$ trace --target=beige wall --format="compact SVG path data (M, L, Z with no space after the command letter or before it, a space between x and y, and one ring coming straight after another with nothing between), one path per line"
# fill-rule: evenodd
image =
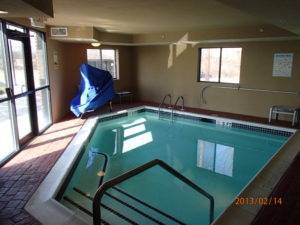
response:
M135 48L136 64L138 95L140 100L160 102L163 96L168 93L173 94L173 101L175 101L176 96L183 95L187 106L249 115L263 117L267 117L270 105L280 104L296 106L300 106L300 95L290 95L229 90L208 88L205 93L207 104L204 104L201 100L201 90L210 83L197 82L198 47L211 46L239 46L243 47L240 84L243 87L291 91L300 91L300 41L278 41L276 42L260 42L228 44L200 45L193 46L189 45L180 45L141 47ZM292 78L278 78L272 77L273 54L276 52L294 52L294 63L293 67Z
M69 111L68 106L68 100L65 95L66 91L66 87L67 81L65 76L66 72L65 51L64 44L60 42L48 39L47 40L48 65L51 92L51 96L52 112L53 122L56 122L62 119ZM58 55L58 60L59 64L54 66L54 54Z
M187 106L263 117L267 117L270 105L281 104L296 106L300 106L300 95L292 95L265 93L218 89L209 88L205 92L206 104L204 104L201 98L201 90L210 83L197 82L198 50L199 47L215 46L240 46L243 48L240 83L241 87L258 88L265 89L291 91L300 91L300 41L279 41L275 42L254 42L250 43L202 45L181 45L159 46L135 47L119 47L120 80L115 81L115 86L116 90L129 90L137 93L137 97L141 100L159 102L166 93L172 93L174 102L176 96L183 95ZM86 62L86 49L91 47L86 44L80 44L66 43L48 40L48 49L49 71L51 84L52 104L52 108L54 121L59 120L69 112L69 103L76 93L80 79L79 70L79 64ZM273 54L276 52L294 52L294 63L293 67L292 78L278 78L272 77ZM53 51L57 52L59 57L60 63L58 67L53 65Z
M79 44L60 42L49 39L47 41L48 53L49 75L51 88L52 106L53 120L57 121L70 112L69 110L70 102L77 92L80 81L79 65L86 62L86 49L92 46L85 44ZM101 48L114 48L119 50L119 80L114 80L116 91L128 90L136 92L136 79L134 75L133 62L133 49L129 47L101 46ZM55 66L53 62L53 52L57 53L59 60L59 65Z

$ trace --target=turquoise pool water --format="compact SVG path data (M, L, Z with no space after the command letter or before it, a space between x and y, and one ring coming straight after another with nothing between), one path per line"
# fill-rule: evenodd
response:
M158 115L150 112L142 112L133 115L98 123L89 142L84 148L82 156L60 200L67 207L77 210L66 198L70 199L88 210L92 211L92 202L74 190L74 188L78 189L93 196L97 189L102 176L104 182L154 159L160 159L194 182L213 196L215 201L214 213L216 218L234 199L250 180L277 151L287 139L286 137L221 126L213 123L194 121L187 119L177 118L173 124L169 119L158 119ZM186 185L159 167L155 167L122 183L118 187L137 198L166 213L173 216L184 224L204 225L209 224L209 201ZM146 214L164 224L178 224L173 220L166 217L128 197L115 189L108 190L111 196L104 195L102 203L119 212L138 224L159 224L158 222L143 216L130 208L110 197L113 196L137 208ZM133 224L122 219L109 211L102 209L102 217L111 224ZM106 154L108 158L106 171L101 171L106 158L96 152Z

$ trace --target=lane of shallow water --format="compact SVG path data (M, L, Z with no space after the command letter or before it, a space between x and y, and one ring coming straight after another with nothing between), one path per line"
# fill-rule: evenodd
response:
M287 139L286 137L277 136L231 128L225 128L215 124L178 119L173 124L168 120L157 119L157 115L147 112L104 122L98 124L77 168L65 192L66 195L90 208L92 204L73 191L73 187L77 187L86 192L93 194L97 190L104 160L104 157L94 152L106 153L109 157L108 167L104 177L104 181L110 179L157 158L162 160L213 195L215 200L215 217L219 215L230 203L240 191ZM161 169L156 167L119 185L129 193L174 216L188 224L208 224L208 200ZM122 198L121 194L113 192L113 194ZM111 201L104 199L109 205Z

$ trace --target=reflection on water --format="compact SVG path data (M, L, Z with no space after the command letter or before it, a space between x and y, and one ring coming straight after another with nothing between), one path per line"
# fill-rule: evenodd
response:
M119 153L125 153L138 148L142 146L150 143L153 142L153 137L151 131L147 131L147 130L145 126L146 119L144 118L140 118L130 123L124 124L123 123L122 127L111 130L115 133L114 150L113 155L115 155Z
M148 132L144 133L126 140L123 143L123 148L122 152L124 153L132 150L147 144L153 141L152 133L151 132Z
M139 124L141 125L132 126L134 127L126 128L124 131L124 138L125 138L132 135L139 133L144 132L146 129L144 124Z
M224 145L206 141L199 139L197 145L197 166L220 174L232 177L233 175L233 166L234 152L234 148L229 146Z
M127 123L122 125L123 128L127 128L138 124L145 123L146 121L146 119L144 118L141 118L137 119L131 123Z

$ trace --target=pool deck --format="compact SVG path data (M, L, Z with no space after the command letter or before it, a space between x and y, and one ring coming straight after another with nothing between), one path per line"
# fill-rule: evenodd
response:
M27 202L47 175L68 144L81 127L85 120L71 118L73 119L65 119L64 121L54 124L41 135L35 138L18 154L12 159L0 168L0 224L10 225L11 224L41 224L24 210L24 207Z
M0 169L0 224L10 225L11 224L41 224L26 212L24 207L33 194L47 175L72 139L82 126L86 120L69 117L62 121L54 124L42 134L30 141L24 149L4 165ZM199 109L187 108L185 111L224 117L268 124L267 119L226 113L217 112ZM243 207L237 211L242 219L250 219L258 211L258 207L253 208ZM144 105L158 106L154 103L144 102L139 103L119 105L114 106L113 111ZM273 186L287 167L291 156L284 161L285 162L280 164L282 172L277 174L276 179L267 180ZM290 147L299 149L300 145L300 137L288 144ZM290 123L279 121L274 125L286 127L290 127ZM96 113L108 112L108 108L104 108ZM229 209L226 213L232 213L233 208ZM269 171L269 178L275 171ZM250 188L247 193L251 195ZM260 175L257 179L262 179ZM263 186L260 190L264 191ZM272 164L268 167L272 168ZM222 217L221 220L226 217ZM293 151L293 156L295 151Z

